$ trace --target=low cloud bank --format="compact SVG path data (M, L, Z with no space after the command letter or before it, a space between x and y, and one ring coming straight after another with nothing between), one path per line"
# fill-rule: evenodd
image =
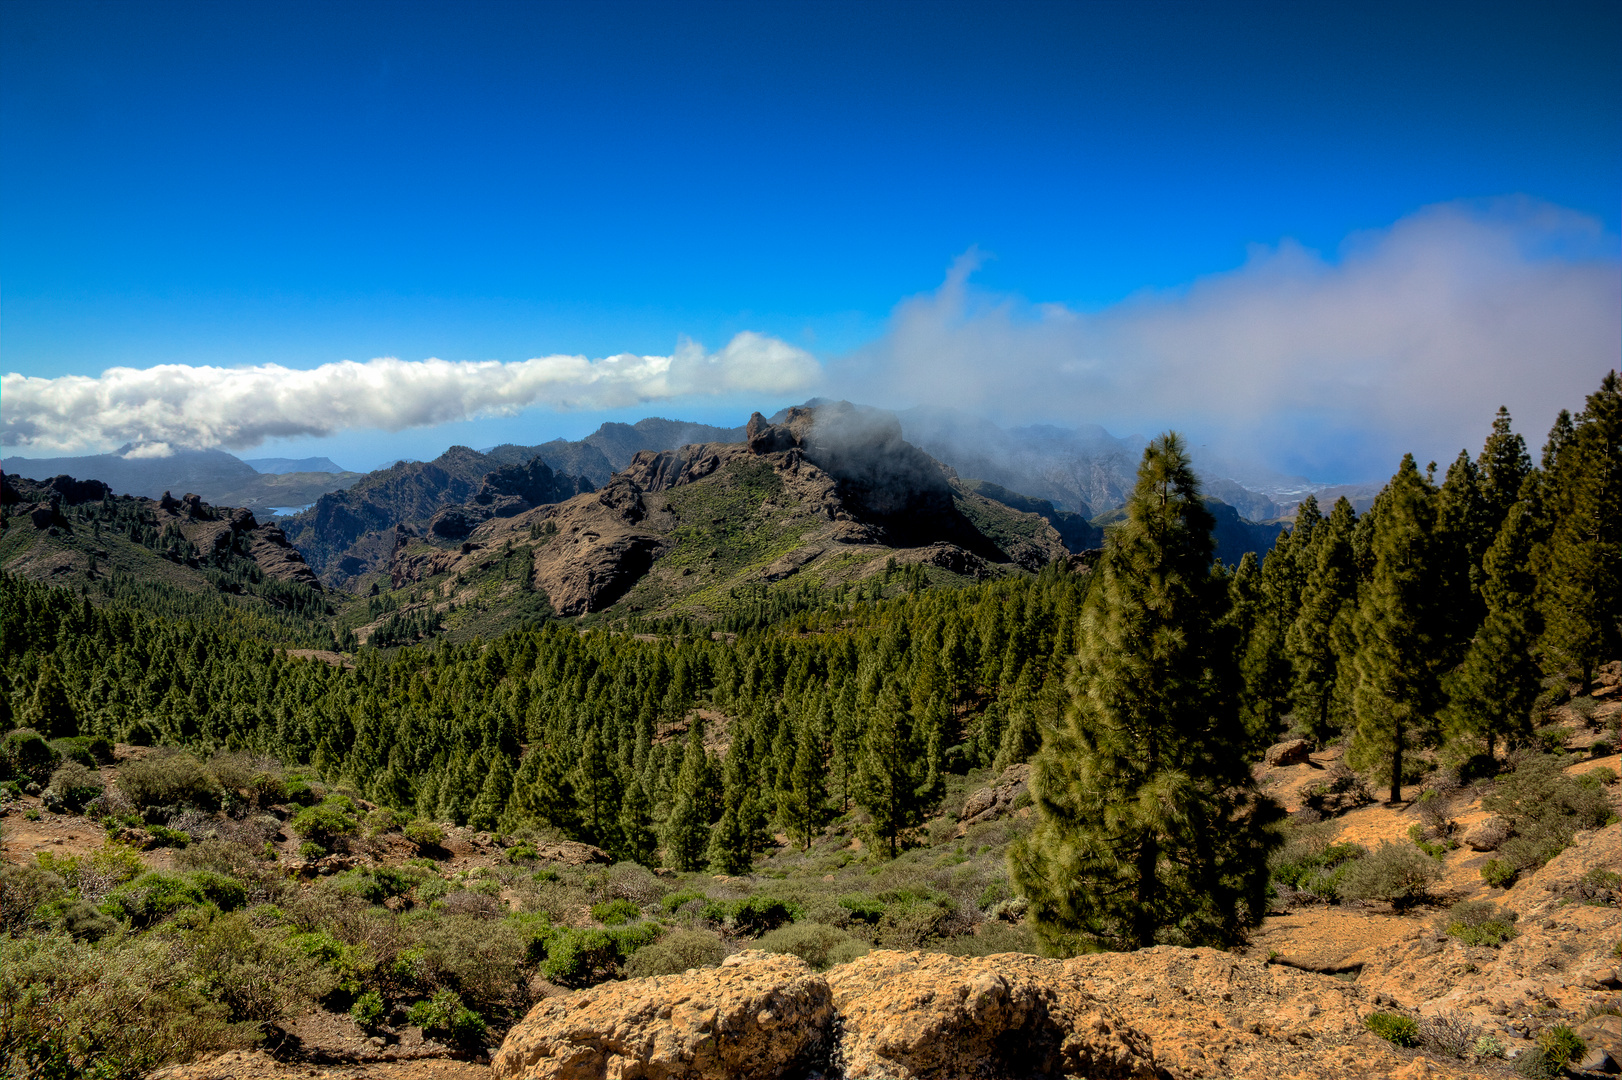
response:
M395 431L487 416L510 415L534 405L571 410L610 409L673 399L738 394L778 397L814 387L821 367L810 354L771 337L745 331L716 353L686 341L670 356L619 355L601 359L557 355L516 362L404 361L392 358L326 364L306 371L272 365L244 368L178 365L109 369L98 377L33 378L13 373L0 378L0 445L57 451L134 444L130 456L162 456L179 447L245 449L271 438L329 435L355 427Z
M958 261L939 290L898 304L884 337L837 365L840 391L864 400L966 408L1009 422L1098 423L1118 432L1185 427L1195 438L1318 477L1348 479L1388 474L1403 451L1440 456L1479 446L1499 405L1507 405L1530 443L1538 445L1559 407L1577 408L1622 355L1622 288L1617 239L1591 218L1527 198L1431 206L1386 228L1350 236L1332 260L1292 242L1253 250L1245 265L1176 290L1144 293L1093 313L976 291L968 279L980 260L973 251Z

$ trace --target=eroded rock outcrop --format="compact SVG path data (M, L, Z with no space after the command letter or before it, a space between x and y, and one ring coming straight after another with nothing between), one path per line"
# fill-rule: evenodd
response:
M491 1064L495 1076L515 1080L680 1080L704 1078L773 1078L805 1075L811 1065L825 1058L833 1015L829 985L796 957L746 951L728 958L720 968L689 971L683 975L605 984L584 992L540 1002L509 1034Z
M1365 1031L1363 1018L1386 999L1328 976L1237 957L1217 950L1160 947L1127 954L1101 954L1060 961L1019 954L969 958L914 952L878 951L818 976L792 957L740 953L721 968L612 984L538 1004L510 1033L493 1063L496 1076L527 1080L720 1080L724 1078L840 1075L855 1080L956 1080L960 1078L1272 1078L1276 1080L1403 1080L1487 1077L1495 1071L1401 1051Z
M879 951L829 971L827 978L840 1026L838 1055L847 1080L889 1077L943 1079L976 1076L1081 1076L1103 1080L1165 1076L1155 1065L1149 1039L1129 1025L1118 1010L1094 997L1058 963L1016 953L984 958L961 958L937 954Z

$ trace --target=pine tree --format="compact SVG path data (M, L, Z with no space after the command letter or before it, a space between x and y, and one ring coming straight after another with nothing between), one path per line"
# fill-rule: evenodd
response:
M1523 498L1512 507L1484 561L1486 576L1484 590L1489 615L1474 639L1458 672L1449 681L1448 725L1452 736L1466 735L1484 739L1488 755L1492 755L1500 737L1512 746L1525 743L1531 737L1531 710L1539 691L1540 669L1530 653L1539 630L1530 560L1540 522L1535 477L1524 481Z
M79 721L60 672L54 662L47 660L41 664L35 687L28 706L24 712L24 725L33 728L47 740L77 734Z
M513 788L514 774L507 756L498 753L493 755L493 761L479 793L468 815L468 827L479 830L490 830L496 827L504 812Z
M1435 491L1408 454L1372 512L1376 515L1373 544L1376 567L1360 602L1356 625L1358 649L1355 659L1358 680L1354 693L1356 733L1353 749L1356 764L1389 763L1391 802L1401 801L1403 760L1409 747L1426 736L1441 699L1437 673L1441 665L1436 588L1432 567Z
M1486 612L1481 596L1482 578L1481 561L1495 534L1489 525L1490 512L1481 496L1478 470L1465 451L1461 451L1436 494L1430 562L1438 621L1437 627L1441 666L1449 669L1458 663Z
M911 718L894 687L887 684L881 692L870 716L857 767L855 791L857 801L871 818L875 838L886 844L892 857L898 853L900 833L921 822L924 808L933 795L932 771L927 760L927 748L915 739Z
M695 871L703 868L708 844L714 799L712 770L702 742L702 721L695 717L689 732L669 816L666 822L663 837L666 859L669 865L681 871Z
M1319 529L1313 543L1314 564L1302 594L1299 612L1286 635L1286 651L1291 660L1294 677L1292 692L1296 725L1313 741L1323 743L1334 737L1347 718L1337 713L1337 688L1341 683L1341 667L1351 654L1340 651L1356 603L1357 585L1352 549L1355 514L1344 496L1335 503L1328 521Z
M589 727L584 736L574 785L577 797L583 835L591 843L611 848L617 846L615 831L619 815L620 781L611 759L596 729Z
M1532 465L1524 439L1512 431L1510 414L1506 408L1500 407L1477 463L1477 470L1481 499L1485 512L1485 526L1488 539L1495 536L1520 496L1521 486L1531 471Z
M1147 447L1124 522L1112 532L1082 614L1080 651L1068 710L1046 734L1033 771L1032 789L1039 811L1037 827L1010 851L1010 874L1028 900L1037 933L1051 950L1068 951L1087 941L1130 950L1163 941L1190 944L1229 944L1265 914L1268 853L1278 840L1274 825L1282 811L1255 791L1242 751L1246 735L1238 716L1232 659L1235 641L1223 622L1227 601L1224 581L1211 573L1213 519L1200 500L1197 481L1180 437L1168 433Z
M652 827L651 802L639 777L633 774L626 786L619 810L618 831L620 843L619 856L649 866L653 865L658 841Z
M789 837L800 841L802 848L807 850L827 819L827 784L821 749L812 731L802 729L797 740L786 786L779 790L779 812Z
M1549 542L1540 604L1546 626L1543 645L1553 662L1577 673L1586 693L1598 663L1622 650L1622 383L1614 370L1607 374L1555 451L1555 467L1550 475L1552 532Z

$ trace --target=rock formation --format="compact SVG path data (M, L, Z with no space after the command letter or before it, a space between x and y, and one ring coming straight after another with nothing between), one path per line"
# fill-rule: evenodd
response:
M1414 1057L1367 1033L1362 1019L1385 999L1331 977L1235 957L1217 950L1160 947L1129 954L1100 954L1061 961L1011 953L979 958L878 951L818 976L795 958L749 951L734 956L723 967L603 986L538 1004L508 1035L491 1068L502 1080L703 1080L840 1074L853 1080L955 1080L968 1077L1168 1078L1268 1077L1277 1080L1354 1080L1496 1076L1494 1069Z

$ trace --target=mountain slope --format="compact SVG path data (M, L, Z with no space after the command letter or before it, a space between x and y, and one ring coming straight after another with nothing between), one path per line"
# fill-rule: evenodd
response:
M790 579L819 587L865 584L899 567L933 580L969 580L1037 570L1067 554L1058 534L1040 515L1015 511L964 486L928 455L904 442L893 419L866 417L849 408L792 409L784 424L772 425L756 413L744 443L705 443L657 453L643 451L603 489L515 516L485 521L455 547L399 533L389 572L396 587L448 576L468 589L499 569L503 583L493 591L515 595L527 588L544 593L552 609L565 617L614 609L622 614L715 616L769 585ZM507 570L515 559L527 560L531 568L520 584ZM471 602L443 593L444 605Z

